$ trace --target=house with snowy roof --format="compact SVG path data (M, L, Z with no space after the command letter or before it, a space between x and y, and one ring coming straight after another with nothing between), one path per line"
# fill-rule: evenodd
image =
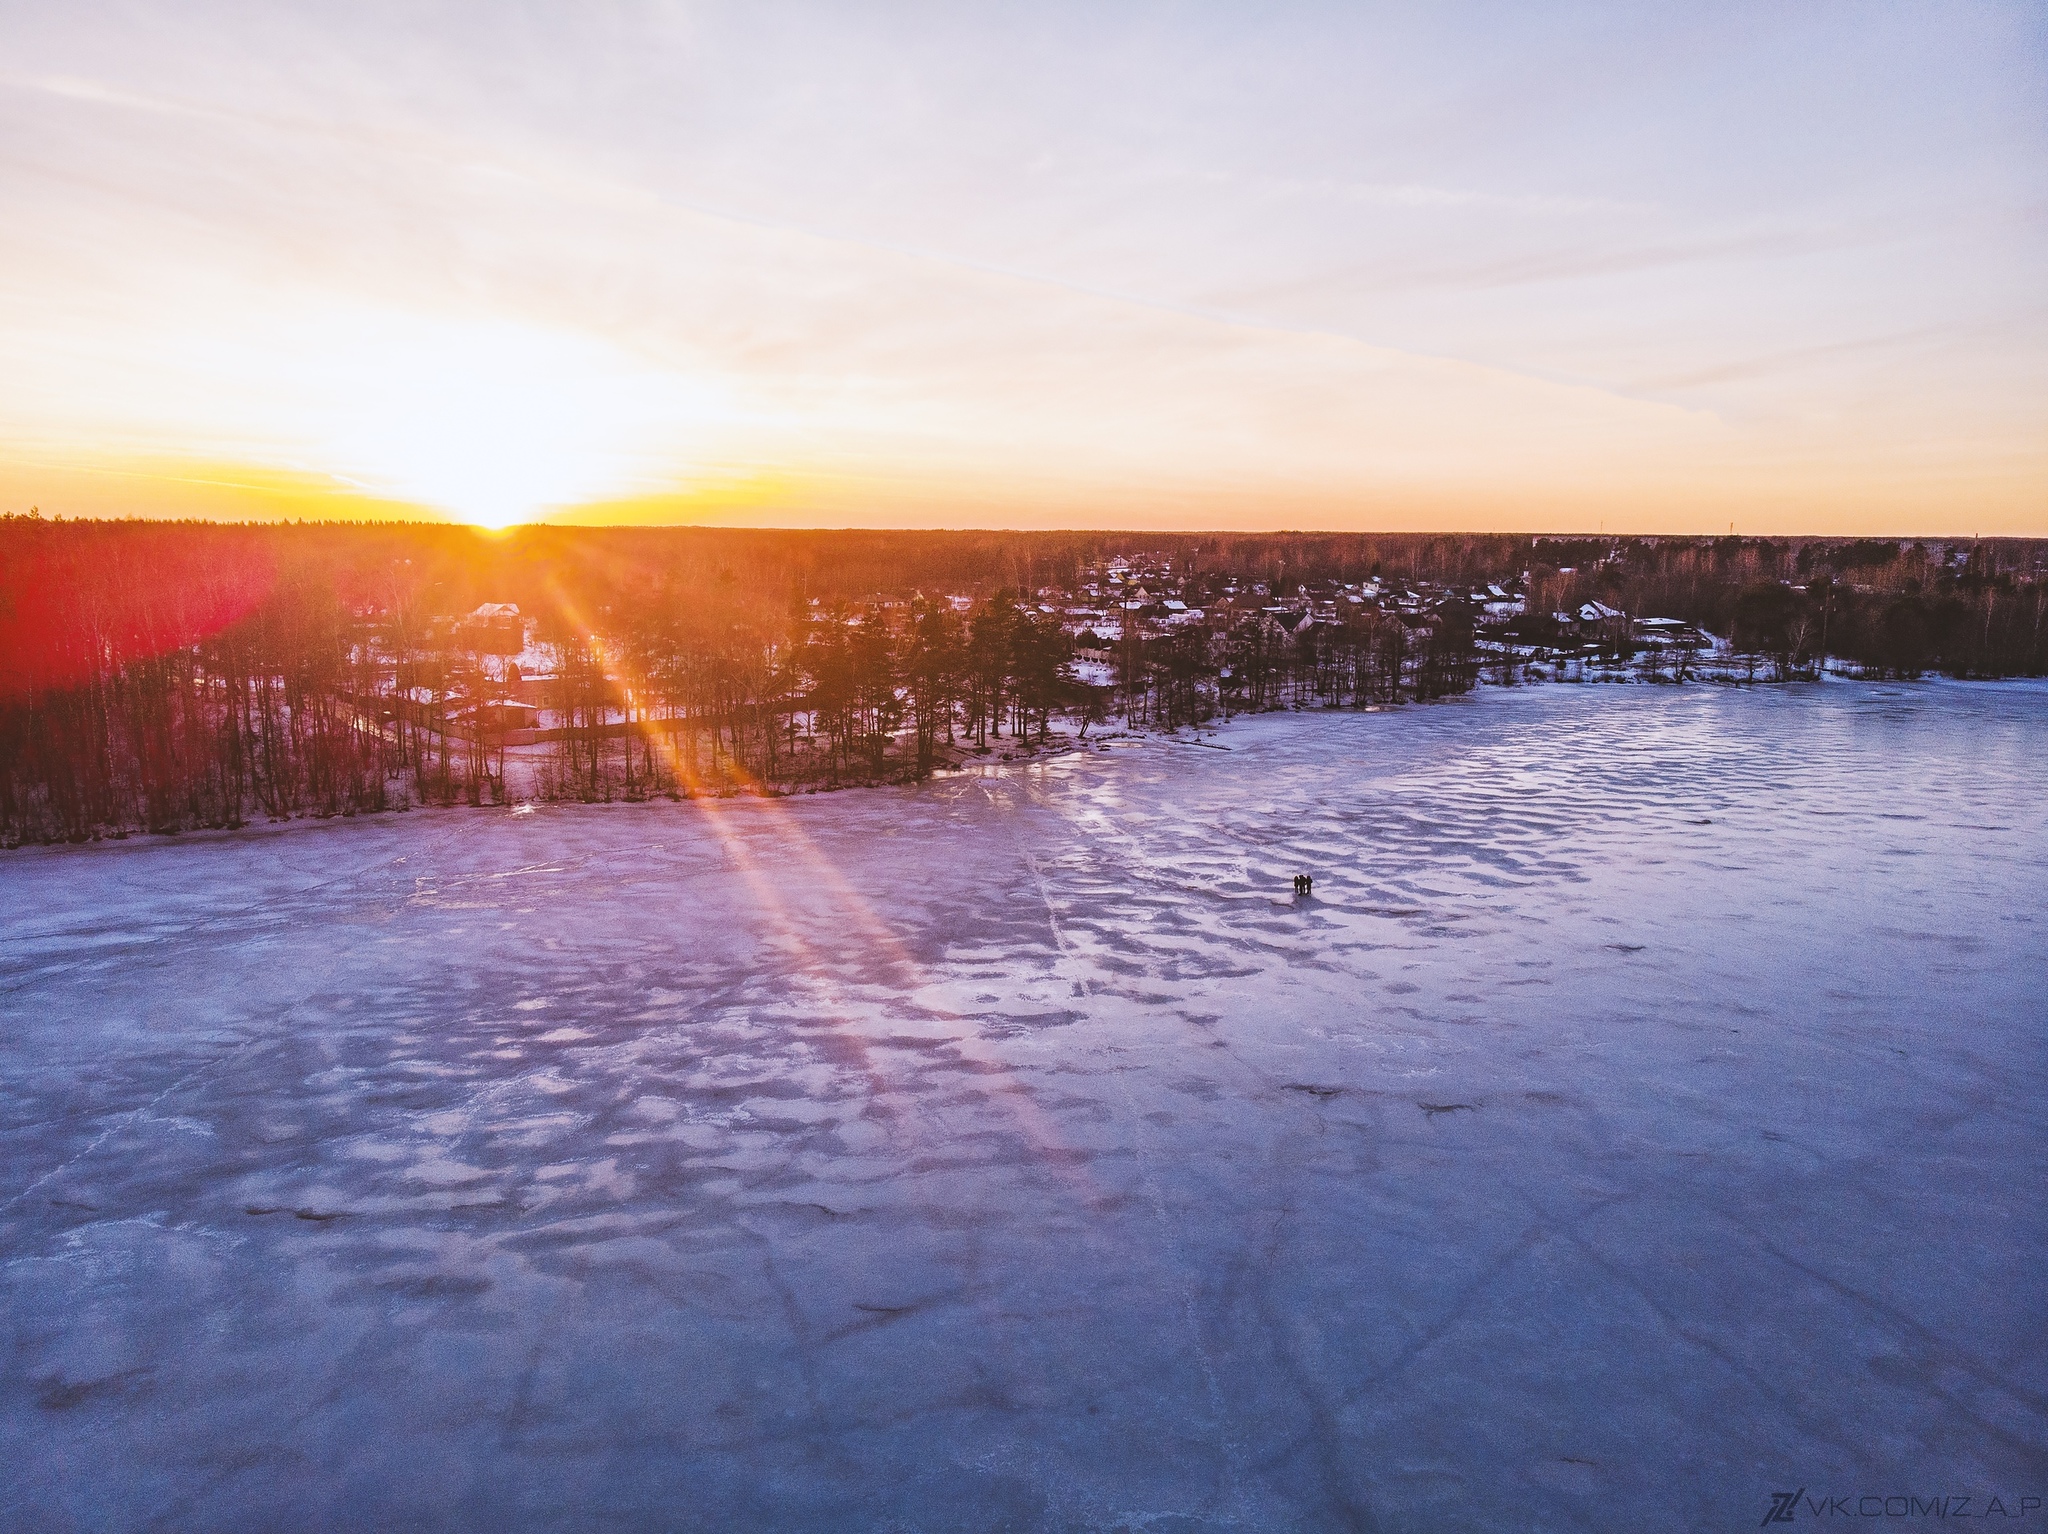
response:
M518 607L510 603L483 603L460 622L456 630L456 643L462 648L488 654L504 656L519 655L526 647L526 622Z

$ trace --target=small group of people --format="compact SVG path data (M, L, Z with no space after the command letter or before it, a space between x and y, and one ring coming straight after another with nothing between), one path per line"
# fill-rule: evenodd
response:
M1293 880L1295 896L1305 896L1312 893L1313 883L1313 876L1306 874L1296 874Z

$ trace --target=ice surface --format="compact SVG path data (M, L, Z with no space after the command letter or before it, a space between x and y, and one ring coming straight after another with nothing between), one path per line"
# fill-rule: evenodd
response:
M1237 720L1204 746L1160 740L900 789L756 802L451 812L11 855L1 862L0 1527L23 1529L1695 1529L1756 1527L1772 1492L2040 1495L2048 1485L2047 942L2048 688L1831 684L1772 690L1545 687L1393 712Z

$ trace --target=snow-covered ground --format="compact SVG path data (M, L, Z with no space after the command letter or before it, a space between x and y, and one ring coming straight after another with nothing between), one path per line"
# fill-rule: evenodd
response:
M1405 711L1241 719L1202 744L1150 740L898 789L776 800L446 812L8 855L0 865L0 1525L8 1529L1754 1529L1776 1492L2020 1498L2048 1494L2048 688L1834 683L1767 690L1541 687Z

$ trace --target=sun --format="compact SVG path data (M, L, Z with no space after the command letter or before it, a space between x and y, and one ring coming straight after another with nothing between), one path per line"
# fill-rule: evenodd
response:
M429 507L481 528L499 530L540 519L553 510L639 493L673 478L719 410L714 391L676 372L653 365L598 337L511 321L453 322L408 316L351 316L298 352L321 379L320 457L392 496Z

